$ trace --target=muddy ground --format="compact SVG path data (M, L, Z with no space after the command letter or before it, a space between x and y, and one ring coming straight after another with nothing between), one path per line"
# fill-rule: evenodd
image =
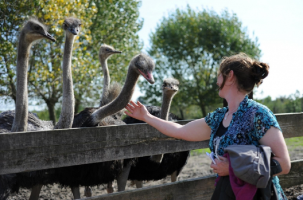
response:
M180 174L177 180L181 180L200 177L212 174L212 170L209 166L210 162L209 158L202 154L198 155L193 155L189 158L187 163ZM69 188L61 188L57 185L51 185L49 186L43 186L42 190L40 194L40 200L57 200L66 199L70 200L73 199L72 194ZM297 200L298 195L303 195L303 184L299 185L289 188L285 188L284 191L289 200ZM9 196L9 200L22 199L29 199L30 191L26 189L23 189L17 194ZM295 148L290 151L291 160L303 159L303 148ZM93 196L97 196L99 195L106 194L106 185L101 186L92 188ZM160 181L150 182L145 182L144 187L166 183L170 183L170 177L168 177ZM137 188L128 181L126 190L132 190ZM80 187L81 197L83 197L84 191L84 187ZM114 183L114 190L117 191L116 183Z

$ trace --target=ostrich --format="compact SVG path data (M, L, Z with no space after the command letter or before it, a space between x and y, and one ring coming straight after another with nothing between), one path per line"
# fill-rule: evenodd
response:
M112 124L118 125L125 124L122 120L113 118L112 115L120 111L127 105L131 98L140 74L148 81L152 84L154 83L152 72L154 69L154 64L151 58L143 54L139 54L132 58L129 65L126 81L118 97L109 103L101 107L95 108L87 108L75 115L73 125L73 127L91 127L102 126ZM132 162L128 162L123 168L122 160L115 160L106 162L96 163L60 168L59 183L61 186L78 187L79 185L86 186L92 186L111 183L113 180L117 179L118 187L118 191L124 191L127 180L128 174L132 164ZM76 198L80 198L80 194L79 196L73 196Z
M108 59L111 55L120 53L122 52L116 50L111 46L104 44L100 46L99 53L99 60L102 67L103 75L104 73L103 84L103 88L102 95L100 101L99 107L106 105L117 97L121 91L121 85L116 82L115 82L111 84L110 81L110 77L107 62ZM89 197L93 196L90 187L86 186L85 185L84 196ZM116 113L112 116L116 121L121 118L123 111ZM113 193L112 182L109 182L107 188L108 193ZM104 123L104 125L111 125L108 123Z
M108 45L104 44L102 45L101 46L99 52L99 60L101 64L103 73L104 74L103 85L103 89L101 98L99 106L101 107L107 104L117 97L119 93L121 90L120 85L116 83L110 84L110 77L108 68L107 64L107 60L110 56L114 54L121 53L121 51L118 51L116 50L112 47Z
M65 41L64 53L63 62L62 69L63 67L63 97L62 108L59 120L55 127L53 127L52 122L43 121L38 118L34 114L29 112L28 124L29 124L28 130L34 131L56 129L71 128L74 115L74 101L73 86L71 70L71 65L72 49L75 36L79 34L81 24L80 20L72 17L68 17L70 18L66 18L63 24L63 28L66 34ZM38 199L39 197L40 191L43 185L50 184L56 182L56 178L54 175L54 169L49 169L45 170L41 170L29 172L21 173L17 174L17 188L21 187L26 188L33 188L30 196L30 200Z
M65 32L65 41L63 57L63 62L62 66L63 70L63 92L62 107L59 120L53 129L62 129L71 128L74 116L74 96L72 75L71 68L72 50L75 37L80 33L81 21L78 19L73 17L69 17L64 19L63 26L62 26ZM56 182L57 178L55 175L55 169L41 170L37 172L30 172L30 176L33 177L32 173L35 173L36 177L36 181L32 189L30 200L38 200L39 196L42 186L46 184L51 184ZM20 180L20 182L24 182L25 184L23 187L29 188L27 177L21 176L27 180ZM72 192L75 193L79 192L79 189L73 188ZM48 174L46 178L46 174Z
M72 17L68 17L70 18L66 18L63 24L63 28L65 31L65 44L64 48L63 67L63 92L62 109L61 111L59 120L55 127L55 129L60 129L71 128L74 116L74 97L73 84L71 68L72 50L75 37L80 33L81 22L79 19Z
M178 175L185 164L189 155L189 151L180 152L163 154L143 157L137 158L136 163L132 167L129 174L129 180L135 181L137 188L142 188L142 180L159 180L164 178L168 175L171 175L171 181L175 182ZM171 78L163 80L162 95L162 104L161 108L154 106L147 106L147 110L152 114L162 119L169 120L180 120L177 116L169 112L170 106L172 99L177 92L179 84L178 80ZM141 121L127 116L124 120L127 124L138 123L145 123Z
M47 27L34 18L30 18L29 20L24 23L23 27L20 32L17 57L17 84L16 103L15 112L9 111L1 113L0 118L0 128L1 132L10 132L28 131L28 104L27 81L27 73L30 49L34 41L45 38L55 42L55 40L47 31ZM7 175L0 175L0 199L6 199L11 191L16 189L16 174L11 174ZM30 115L30 117L35 117L34 115ZM11 122L13 119L13 123Z

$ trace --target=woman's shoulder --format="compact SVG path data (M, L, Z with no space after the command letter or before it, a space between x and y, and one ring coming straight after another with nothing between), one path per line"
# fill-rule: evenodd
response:
M253 105L255 108L255 121L259 121L270 124L272 126L274 126L280 129L280 128L277 121L276 117L272 111L266 106L262 104L252 100Z
M224 108L217 108L215 111L208 113L206 117L205 118L205 122L212 128L216 127L217 126L219 122L221 122L227 110L227 107L222 107Z
M266 106L260 103L253 100L249 99L249 103L248 103L250 107L253 107L256 112L256 113L263 114L267 114L274 115L270 109Z

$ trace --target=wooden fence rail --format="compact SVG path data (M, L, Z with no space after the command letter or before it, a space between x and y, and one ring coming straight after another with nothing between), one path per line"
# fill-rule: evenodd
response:
M85 128L77 129L57 130L33 132L24 132L0 134L0 174L5 174L44 169L100 162L120 159L175 152L195 149L208 148L208 141L198 142L189 142L170 138L160 133L152 127L146 124L137 124L135 125L109 126L105 127ZM296 137L303 136L303 113L292 113L290 114L280 114L276 115L278 121L282 129L285 138ZM179 121L178 123L184 124L190 121Z
M137 124L133 125L114 126L74 129L45 131L33 132L24 132L0 134L0 175L5 174L52 168L85 164L136 157L204 148L208 148L208 141L198 142L189 142L170 138L160 133L152 127L146 124ZM141 199L152 200L161 199L165 200L176 199L208 199L214 188L214 177L206 178L202 178L192 179L183 181L130 191L126 191L97 197L87 198L85 199L104 199L108 200L123 199L129 199L134 200ZM286 138L303 136L303 113L292 113L288 114L277 114L276 116ZM283 187L295 185L303 183L302 172L303 160L292 162L292 171L287 175L281 176L281 184ZM190 120L186 120L177 122L183 124L190 122Z

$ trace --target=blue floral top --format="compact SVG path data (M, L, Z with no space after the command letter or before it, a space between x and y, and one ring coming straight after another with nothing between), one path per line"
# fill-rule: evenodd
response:
M277 128L281 130L275 116L267 107L254 101L250 99L246 96L240 104L238 109L233 115L232 119L228 128L225 134L220 137L219 144L217 148L217 153L222 156L224 153L224 148L230 145L238 144L241 145L248 145L252 144L257 146L259 143L258 141L263 137L268 129L272 126ZM218 128L226 113L229 107L217 108L214 112L208 114L205 118L205 122L209 125L211 129L211 133L209 145L211 151L214 152L214 138ZM280 200L287 199L279 183L279 179L276 175L273 179L273 183L275 184L278 194Z

